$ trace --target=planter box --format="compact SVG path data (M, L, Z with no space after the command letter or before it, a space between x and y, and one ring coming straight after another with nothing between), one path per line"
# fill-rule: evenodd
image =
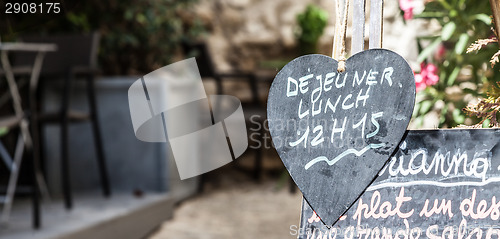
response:
M180 181L171 154L169 145L165 143L154 143L142 142L135 137L131 120L128 101L128 87L140 77L111 77L96 79L97 96L99 119L102 131L105 152L112 191L127 191L131 192L135 190L162 192L170 191L181 198L188 196L195 192L198 179ZM70 124L69 134L70 142L70 166L71 183L75 192L81 191L100 190L100 186L97 168L96 157L90 122ZM51 193L57 195L61 193L60 171L60 133L58 125L47 125L44 129L45 166L47 181ZM54 82L44 87L45 111L56 110L60 103L60 93L62 89L60 82ZM87 101L84 82L77 81L71 99L71 109L87 110Z

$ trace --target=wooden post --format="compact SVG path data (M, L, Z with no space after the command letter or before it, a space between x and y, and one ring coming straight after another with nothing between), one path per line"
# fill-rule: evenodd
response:
M365 22L365 0L353 0L353 9L352 28L353 34L352 32L351 49L351 55L353 55L364 50Z
M371 0L370 14L369 33L369 47L370 49L375 48L382 48L382 42L383 20L383 0Z
M489 0L492 11L494 23L494 30L498 40L500 33L499 35L500 27L500 0ZM498 41L498 42L500 46L500 41Z
M336 9L336 13L335 32L334 39L332 56L333 58L338 60L341 54L342 43L343 39L342 34L342 25L344 12L343 10L345 5L348 0L337 0Z

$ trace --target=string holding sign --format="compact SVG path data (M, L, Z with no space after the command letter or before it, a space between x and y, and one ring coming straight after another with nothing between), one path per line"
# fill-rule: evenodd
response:
M336 34L334 38L332 57L338 61L338 65L337 70L339 72L345 72L345 63L346 59L345 54L346 54L345 49L345 41L347 28L348 16L349 0L344 0L344 4L343 17L341 21L340 16L341 18L342 14L340 10L341 8L340 0L336 0L337 4L336 10L337 14L336 27Z

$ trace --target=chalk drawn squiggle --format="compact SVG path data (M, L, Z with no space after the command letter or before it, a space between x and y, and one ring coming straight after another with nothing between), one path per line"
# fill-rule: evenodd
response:
M359 157L360 156L370 149L376 149L385 146L385 142L380 144L370 144L365 147L359 151L355 149L349 149L345 151L333 159L332 160L328 160L328 158L324 156L320 156L313 159L305 165L305 169L307 170L308 169L315 164L319 162L324 161L328 163L328 165L332 166L344 157L350 154L353 154Z
M405 182L396 182L382 183L368 187L366 191L372 191L377 190L382 188L393 187L398 187L419 186L426 185L431 186L442 187L446 187L469 186L484 186L491 183L496 183L500 182L500 177L494 177L478 182L471 181L455 182L440 182L425 180L420 180Z

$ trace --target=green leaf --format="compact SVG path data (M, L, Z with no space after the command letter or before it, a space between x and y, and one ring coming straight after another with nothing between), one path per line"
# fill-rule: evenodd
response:
M490 119L486 119L483 123L482 126L482 128L490 128L489 123L490 125Z
M415 119L415 124L419 127L421 127L423 125L424 117L422 116L420 116Z
M453 116L454 121L458 124L463 124L465 120L465 116L463 115L461 110L459 109L454 109L452 114Z
M459 55L461 55L464 51L467 46L469 38L468 34L464 33L463 32L460 36L458 41L455 46L455 53Z
M463 91L465 94L471 94L475 96L477 96L478 93L477 90L475 90L468 88L464 88Z
M450 39L454 32L456 28L456 24L453 22L448 22L442 29L441 39L444 41L446 41Z
M456 79L459 74L460 70L460 67L458 66L456 66L448 78L447 83L448 87L449 86L453 85Z
M444 109L441 109L441 113L439 118L439 122L440 126L444 124L446 121L446 116L448 112L448 105L444 104L446 105L442 108Z
M419 55L417 59L417 62L420 63L422 62L431 55L434 51L439 45L442 41L443 40L439 37L438 37L428 46L424 49L423 50Z
M443 12L422 12L422 13L414 15L413 18L440 18L445 16L447 15Z
M490 17L486 14L482 13L478 14L476 14L471 16L471 20L478 20L483 22L488 25L491 25L492 22Z
M420 110L420 114L425 114L429 112L433 104L434 103L430 100L425 101L421 102Z
M420 109L420 103L416 103L412 114L412 117L416 117L417 116Z
M2 128L0 128L0 136L2 136L8 133L8 128L4 127Z

